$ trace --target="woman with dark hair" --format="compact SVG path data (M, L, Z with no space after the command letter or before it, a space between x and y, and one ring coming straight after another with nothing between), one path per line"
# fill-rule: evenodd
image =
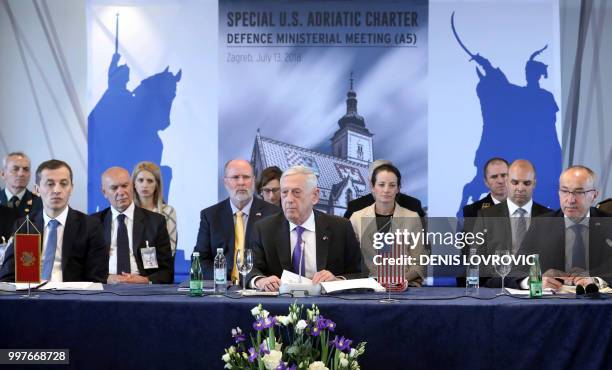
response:
M275 166L271 166L266 168L261 172L259 180L257 183L257 191L266 202L273 204L279 207L281 206L280 201L280 180L282 173L279 167Z
M375 169L371 177L372 193L375 200L374 204L354 213L350 219L356 235L360 242L364 265L362 271L368 271L369 275L374 277L379 276L379 266L374 263L375 257L381 253L390 253L390 249L380 248L381 238L374 235L382 233L395 233L398 229L402 232L414 233L415 237L423 231L421 220L417 213L402 207L397 204L395 199L400 190L401 184L401 175L398 169L390 164L383 164ZM404 271L405 283L420 286L426 275L426 266L419 265L419 256L426 253L420 237L415 245L403 244L401 254L412 257L413 264L405 266ZM407 240L413 242L412 237Z
M163 185L160 168L155 163L144 161L136 165L132 173L132 179L134 186L134 201L137 206L163 215L166 219L167 226L173 258L176 252L177 240L176 212L174 208L163 201Z

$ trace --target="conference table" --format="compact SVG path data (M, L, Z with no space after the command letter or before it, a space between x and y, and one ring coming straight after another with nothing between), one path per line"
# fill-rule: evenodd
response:
M384 293L362 293L302 298L282 297L241 297L232 289L224 296L189 297L186 292L177 292L178 285L160 286L105 285L102 292L38 292L38 298L21 298L23 293L0 293L0 349L69 349L69 367L77 369L222 369L224 364L221 359L225 349L233 343L230 332L231 328L238 326L248 333L252 331L251 309L260 302L272 315L287 314L289 304L296 301L308 307L314 302L319 306L321 314L337 323L336 332L356 342L367 341L366 352L360 359L361 369L612 369L612 299L591 300L559 295L538 299L513 296L496 296L499 290L481 288L477 296L464 296L464 288L423 287L392 295L398 303L381 303ZM61 365L40 365L39 368L67 368Z

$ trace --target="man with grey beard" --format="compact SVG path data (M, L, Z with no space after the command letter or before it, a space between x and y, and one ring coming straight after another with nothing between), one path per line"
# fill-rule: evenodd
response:
M279 208L253 196L255 189L255 178L253 168L248 161L240 159L233 159L226 163L224 171L224 185L229 197L222 201L201 211L200 218L200 224L195 251L199 252L204 275L204 279L212 279L214 263L217 248L223 248L227 263L227 272L228 280L235 282L240 278L235 262L236 253L241 252L250 245L250 235L254 223L266 216L279 212Z

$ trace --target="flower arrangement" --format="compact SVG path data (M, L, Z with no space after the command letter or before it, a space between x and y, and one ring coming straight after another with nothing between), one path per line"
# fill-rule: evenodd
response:
M250 335L250 341L251 347L247 348L247 336L239 327L231 329L232 337L236 344L226 349L222 359L227 369L290 370L359 370L358 357L364 354L366 342L361 342L355 347L351 347L353 341L335 334L336 324L321 315L317 306L313 304L311 308L304 310L304 306L294 303L289 306L289 313L285 316L272 316L260 304L252 309L251 313L255 319L253 326L255 333ZM306 317L302 318L305 310Z

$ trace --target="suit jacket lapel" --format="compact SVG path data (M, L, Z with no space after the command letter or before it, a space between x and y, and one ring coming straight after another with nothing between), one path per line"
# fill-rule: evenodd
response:
M107 255L110 255L110 248L112 236L112 212L110 208L108 208L104 215L103 220L103 228L104 232L105 244L107 252Z
M64 228L62 246L62 271L65 275L65 267L70 255L72 254L72 248L78 231L80 227L79 223L81 223L79 219L72 209L69 208L68 214Z
M316 257L317 271L322 271L320 270L326 269L327 260L328 256L330 239L331 235L330 234L329 226L315 211L316 244Z
M256 198L254 198L250 209L250 213L248 217L245 232L245 243L244 247L249 249L250 245L250 237L249 239L250 232L249 232L252 228L254 223L262 218L262 213L261 211L262 205L261 201Z
M134 212L134 216L132 234L132 246L133 254L135 258L138 265L139 270L142 272L144 269L140 255L139 250L140 246L143 241L144 231L144 215L139 207L135 207Z
M279 228L276 235L276 241L277 253L279 260L281 266L283 270L293 271L293 267L291 255L291 248L290 235L289 224L282 213L276 216L282 219L281 224L283 226Z
M230 272L233 267L234 261L235 226L234 223L234 218L229 198L228 197L219 211L218 222L222 231L222 235L226 236L227 245L224 246L227 258L227 266ZM216 250L213 250L213 255L216 255Z

